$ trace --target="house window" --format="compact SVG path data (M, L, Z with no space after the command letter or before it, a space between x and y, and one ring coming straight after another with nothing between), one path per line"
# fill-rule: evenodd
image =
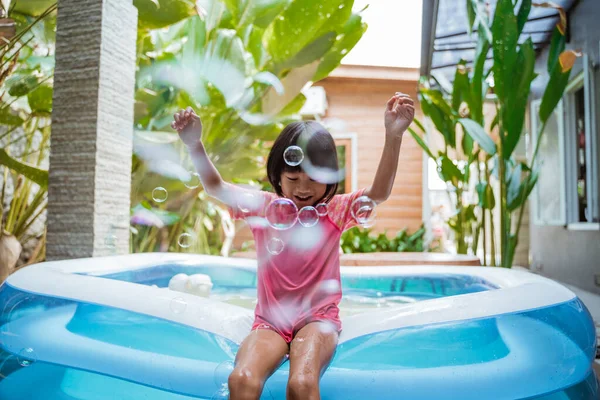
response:
M532 202L533 220L536 225L566 225L565 164L563 110L563 105L561 101L548 120L541 140L536 163L540 167L538 181L532 194ZM531 105L531 128L534 147L537 142L537 138L539 127L539 111L541 100L534 100Z
M333 135L338 155L338 166L340 170L344 169L345 173L344 179L341 180L338 185L338 194L349 193L357 189L356 179L357 181L356 170L357 170L356 159L358 155L356 149L356 134L345 134L343 135Z
M538 181L533 193L534 224L539 225L565 225L570 229L598 229L598 187L597 183L598 169L598 153L595 135L594 102L594 86L588 59L584 56L577 67L581 72L574 77L568 86L563 99L548 120L544 134L540 143L538 158L540 169ZM535 100L531 106L533 145L537 142L537 131L539 127L538 114L541 100Z
M584 66L568 86L564 100L565 104L565 148L567 207L567 221L570 228L577 229L586 224L595 227L599 221L597 204L598 198L597 174L598 156L595 134L595 125L594 114L592 114L594 98L593 82L588 57L584 56L581 61Z
M575 205L576 209L576 218L578 222L587 222L590 217L588 208L587 193L590 189L586 187L587 171L589 164L586 153L586 136L584 87L578 89L572 94L574 113L574 125L570 127L571 131L574 135L575 145L575 158L574 156L577 191L577 200Z

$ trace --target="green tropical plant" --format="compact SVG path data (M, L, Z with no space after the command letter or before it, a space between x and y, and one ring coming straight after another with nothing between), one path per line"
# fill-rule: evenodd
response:
M341 248L344 253L397 252L420 252L429 251L435 249L435 245L431 247L426 240L426 230L423 225L413 233L409 233L406 228L400 231L393 237L389 238L386 232L374 235L371 229L356 227L350 229L344 232L341 237Z
M31 240L38 240L27 263L43 260L45 251L45 231L31 231L34 224L46 210L48 175L45 165L48 157L52 100L52 80L54 64L54 40L56 3L43 1L29 3L4 1L0 11L5 18L4 27L0 32L0 146L0 177L1 181L0 204L0 246L6 251L10 250L18 258L22 248ZM7 265L0 265L0 270L5 271L13 268L17 260L13 257ZM11 196L6 193L10 180L13 189Z
M466 166L475 161L477 203L457 206L457 214L447 223L457 234L457 249L462 253L461 237L470 234L470 227L463 224L479 217L472 249L476 249L480 229L483 233L484 246L484 264L487 264L486 237L491 239L491 264L496 266L493 219L493 210L498 210L500 216L499 255L499 266L512 267L526 201L538 179L537 154L547 121L562 97L568 82L572 66L578 54L572 51L565 51L566 16L560 6L561 20L554 29L550 44L547 68L550 78L545 88L539 113L540 126L531 160L527 163L515 159L514 151L522 137L526 111L532 83L537 76L534 70L536 56L531 39L519 41L532 7L532 0L523 0L517 8L511 0L499 0L492 20L486 13L486 8L481 0L467 0L469 29L477 32L477 44L473 67L469 70L464 61L459 62L452 87L443 91L444 86L437 82L442 90L428 88L426 81L420 88L420 98L424 114L430 118L437 130L443 135L446 149L453 148L467 157ZM469 180L469 169L455 165L442 150L435 156L422 137L425 131L420 123L416 125L422 130L420 134L411 129L411 134L427 154L437 162L439 174L458 195ZM492 129L499 129L498 139L494 140L484 129L483 105L490 91L486 81L493 77L493 95L497 113L492 123ZM455 129L459 124L466 133L459 146ZM495 198L491 185L495 179L500 187L499 199ZM490 49L493 55L493 66L486 70L485 63ZM485 228L489 217L490 232Z
M473 142L472 136L482 134L484 121L483 108L484 89L476 86L469 76L465 61L461 61L457 66L454 83L452 90L437 89L431 88L426 79L420 79L419 98L422 111L433 123L437 131L443 138L444 148L436 152L426 142L424 125L416 118L415 129L409 127L409 132L429 157L435 161L439 177L446 182L448 188L447 192L455 210L448 222L449 227L453 230L457 253L466 255L469 251L476 254L480 232L486 230L484 210L493 202L493 193L490 188L484 190L488 197L480 197L477 203L469 194L476 191L473 182L478 180L477 189L486 182L482 180L481 159L484 152L479 148L483 147ZM453 160L453 153L459 160Z
M419 97L424 115L431 119L438 133L442 135L445 144L444 149L436 155L424 140L425 130L418 120L416 124L421 132L410 129L410 133L429 157L436 161L439 176L447 183L449 195L456 211L447 223L454 233L457 252L464 255L469 251L476 255L480 236L483 240L483 263L488 265L487 242L490 241L491 254L489 258L491 265L495 265L495 252L493 214L495 203L494 193L490 183L491 173L489 167L490 154L495 153L495 144L485 131L484 105L488 91L487 77L489 72L484 67L489 48L490 31L484 5L481 1L467 0L469 21L468 26L470 32L476 31L478 40L473 66L469 68L465 60L460 60L456 68L454 80L451 86L444 85L435 79L438 89L431 89L427 79L422 78L419 90ZM457 155L459 162L453 162L449 150Z
M495 119L499 132L499 137L494 150L490 149L486 152L495 159L500 189L500 224L499 253L501 266L510 268L513 263L526 202L538 179L539 167L536 163L538 151L548 119L560 101L565 91L576 56L574 51L565 51L566 16L561 8L561 19L554 29L549 48L549 56L547 66L549 80L546 84L539 113L540 126L533 154L529 163L515 161L513 154L523 134L525 118L532 83L537 76L534 69L536 57L532 40L518 41L531 11L532 4L531 0L523 0L517 10L511 0L499 0L490 29L493 39L485 45L492 48L493 64L491 71L494 81L494 89L497 113ZM484 138L473 136L480 144Z
M224 179L238 183L258 185L258 181L264 174L265 141L273 141L286 123L299 118L299 112L306 100L302 92L307 83L325 78L360 39L366 27L360 16L352 13L353 0L267 0L202 0L195 2L183 0L136 0L140 18L138 41L138 67L136 95L132 204L135 210L142 206L152 214L163 214L158 226L136 227L132 251L150 251L158 249L169 249L175 251L216 252L221 242L220 234L231 224L223 207L204 196L202 188L185 182L194 178L191 163L170 126L173 114L179 109L192 106L204 123L203 140L208 152ZM202 248L178 246L178 238L187 232L194 232L198 237L193 243L203 243ZM153 200L152 191L160 186L167 189L169 200L159 203Z

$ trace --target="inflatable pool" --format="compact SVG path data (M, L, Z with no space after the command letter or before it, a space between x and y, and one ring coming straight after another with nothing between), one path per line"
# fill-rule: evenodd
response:
M125 256L50 262L27 267L10 276L0 289L0 399L43 400L170 400L227 398L227 380L239 344L250 330L256 293L256 264L254 260L172 254L142 254ZM342 287L344 294L341 306L343 329L334 359L321 380L322 399L352 399L432 399L491 400L496 399L593 400L599 398L598 381L592 370L596 342L592 318L583 304L571 291L551 280L523 271L478 267L405 266L401 267L342 267ZM168 288L174 276L209 276L209 297ZM285 361L267 382L261 399L284 399L289 364Z

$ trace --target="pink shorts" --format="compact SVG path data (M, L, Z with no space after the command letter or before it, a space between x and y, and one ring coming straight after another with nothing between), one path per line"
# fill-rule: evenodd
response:
M322 321L330 323L335 331L339 334L341 331L341 322L338 315L340 311L336 305L332 305L316 311L309 317L301 319L290 327L282 328L283 327L278 327L256 314L252 329L252 331L259 329L269 329L279 334L285 341L289 345L296 335L303 327L312 322Z

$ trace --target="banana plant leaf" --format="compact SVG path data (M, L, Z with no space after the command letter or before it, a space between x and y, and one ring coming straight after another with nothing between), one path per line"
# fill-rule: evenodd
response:
M565 50L566 46L566 37L560 30L557 25L555 26L552 33L549 50L547 62L547 71L551 72L558 63L560 54Z
M532 1L530 0L522 0L521 5L517 14L517 27L519 35L523 32L523 29L529 17L530 12L532 7Z
M496 152L496 145L492 139L483 128L483 127L476 122L470 119L464 118L457 120L463 127L466 134L470 136L482 149L490 155L494 155Z
M409 127L408 129L410 133L413 138L417 143L430 158L435 160L436 158L431 151L428 146L418 133L416 133L413 129Z
M353 49L366 31L368 27L359 14L352 14L337 36L335 42L329 52L324 57L319 66L313 79L314 83L328 76L334 69L338 67L341 61L349 51Z
M11 126L21 126L25 121L17 114L13 113L10 107L3 106L5 107L0 108L0 124Z
M457 66L455 77L453 84L452 103L452 108L457 114L462 103L465 102L470 105L472 103L471 96L471 92L470 83L465 60L460 60Z
M506 92L508 96L504 101L505 105L503 123L503 128L506 134L504 144L503 155L506 160L510 158L520 139L522 134L529 95L532 81L536 78L537 74L534 72L536 56L531 38L529 38L520 46L515 64L515 70L512 75L511 83L507 88Z
M463 174L460 170L448 157L444 156L440 156L438 159L438 173L443 180L447 182L451 182L455 186L464 179Z
M445 100L441 91L422 88L419 93L420 104L424 114L428 116L434 124L437 130L444 136L446 144L454 149L456 146L455 115L451 107Z
M4 148L0 148L0 165L3 165L9 168L22 175L28 179L34 182L43 188L47 188L48 184L48 172L44 170L34 167L11 157Z
M33 114L40 115L44 115L49 116L52 110L52 103L53 87L49 84L46 83L39 86L35 89L28 93L27 97L29 105Z
M476 18L476 0L466 0L467 17L467 31L469 35L471 35Z
M479 182L476 186L476 190L478 194L478 204L481 208L485 209L490 210L494 208L496 203L494 194L491 185L487 182Z
M539 177L539 171L536 169L530 173L519 183L518 189L515 194L514 189L509 194L507 205L507 209L510 211L514 211L524 206L524 203L528 198L533 189L537 182Z
M30 16L36 17L42 14L51 6L57 2L57 0L12 0L11 6L15 5L13 11Z
M283 62L279 67L283 70L291 68L297 68L321 59L332 47L335 43L337 34L333 31L329 31L316 39L301 50L293 57Z
M139 29L160 29L174 24L195 14L196 12L194 1L190 0L133 0L133 4L138 10Z
M484 78L485 72L485 63L490 47L490 43L487 38L482 32L483 28L481 27L488 25L485 23L481 23L479 29L478 40L476 48L476 52L471 81L471 93L469 106L472 119L483 125L484 121L483 106L488 88L487 83Z
M556 26L553 32L548 61L548 70L550 78L543 95L539 111L539 117L542 124L545 124L560 101L569 82L571 71L573 65L561 65L560 58L560 54L564 54L565 42L565 37Z
M501 101L510 97L508 93L513 83L512 76L515 72L519 34L518 29L517 18L514 12L513 4L511 0L498 0L494 17L492 29L494 40L492 44L493 48L493 69L496 94Z
M270 60L270 56L266 50L263 44L262 40L264 33L264 29L258 26L250 25L246 29L243 36L244 44L247 50L253 56L255 65L257 70L262 70L267 62Z
M507 177L506 181L507 195L507 204L513 204L518 196L521 183L522 172L522 168L520 163L516 163L512 160L512 162L508 162L505 164L506 168L506 173Z
M495 82L495 88L501 108L502 129L500 138L503 147L502 155L506 161L510 158L521 137L524 123L527 103L531 85L536 76L534 70L536 57L531 38L519 45L518 40L520 35L518 18L514 13L514 7L511 0L499 0L494 18L493 29L494 41L493 45L494 63L493 69ZM525 18L529 14L527 4L522 5L519 18Z
M28 72L23 71L26 75L24 76L20 73L13 74L10 78L6 80L5 85L8 89L9 95L16 97L20 97L26 95L38 86L40 79L36 76L29 75Z
M338 11L339 7L346 4L345 0L332 0L328 1L314 0L295 0L272 22L266 30L264 40L268 51L271 55L274 63L278 65L293 58L304 48L318 37L319 33L324 34L323 28L327 26L327 32L339 32L346 21L337 21L338 26L330 24L331 17Z
M231 14L233 23L238 30L252 23L260 27L265 28L270 25L273 20L288 7L292 0L223 0Z

